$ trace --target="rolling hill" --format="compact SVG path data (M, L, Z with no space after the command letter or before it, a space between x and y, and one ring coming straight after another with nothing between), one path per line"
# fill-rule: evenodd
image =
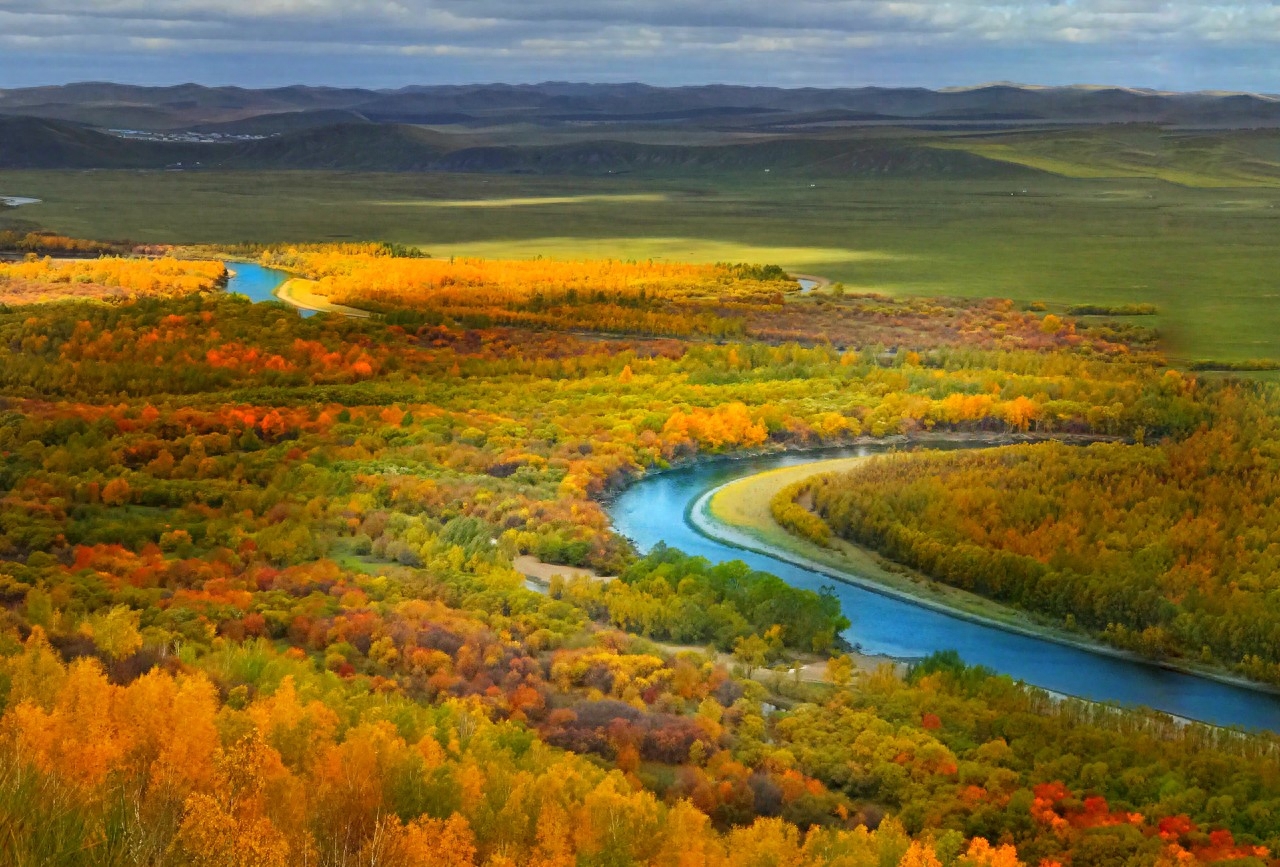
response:
M595 175L651 172L665 174L725 172L801 172L815 176L930 176L1001 177L1031 174L1034 169L962 150L946 150L889 138L780 138L729 145L697 146L665 145L599 140L532 146L493 146L471 136L449 135L414 126L350 122L292 132L254 141L226 143L174 143L129 139L65 122L20 117L0 119L0 168L315 170L502 173L561 175Z
M1170 93L1115 87L1034 87L1006 84L944 90L916 88L786 89L716 85L675 88L630 84L473 85L412 87L389 91L295 86L261 90L193 85L154 87L85 83L0 92L0 168L318 170L594 175L635 173L796 172L817 177L1019 177L1045 172L1075 177L1152 177L1195 186L1271 185L1277 181L1275 134L1280 128L1280 98L1258 94ZM145 130L143 137L124 138L110 129Z
M151 168L163 168L173 164L199 161L205 150L199 146L123 139L94 129L74 124L40 118L0 116L0 167L28 169Z
M680 123L732 128L774 126L790 118L803 123L806 115L827 115L826 123L910 122L961 123L986 122L1136 122L1237 128L1280 125L1280 98L1256 94L1172 93L1116 87L1035 87L1001 84L959 89L881 88L790 89L717 85L665 88L636 84L570 84L417 86L385 91L300 86L255 90L187 84L170 87L141 87L104 83L77 84L0 91L0 114L23 115L109 127L166 131L280 115L303 115L314 112L345 112L379 123L487 125L521 123L556 125L584 123Z

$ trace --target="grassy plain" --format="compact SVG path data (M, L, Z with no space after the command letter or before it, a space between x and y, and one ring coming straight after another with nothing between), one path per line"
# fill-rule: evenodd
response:
M1197 133L1171 133L1154 126L1137 124L1050 132L955 137L940 145L981 156L1073 178L1153 178L1184 186L1204 188L1280 187L1280 138L1272 131L1242 131L1229 134Z
M155 242L209 242L374 239L421 245L433 254L585 256L766 261L841 281L853 291L973 297L999 296L1053 305L1155 303L1161 313L1141 320L1162 330L1168 348L1178 360L1280 358L1280 190L1274 186L1191 187L1152 177L1065 177L1044 172L1021 180L945 178L884 179L809 177L794 173L580 177L302 172L34 172L0 171L0 194L40 197L45 203L0 212L0 227L35 223L67 234ZM1120 172L1098 161L1098 173ZM1223 173L1220 183L1246 183Z

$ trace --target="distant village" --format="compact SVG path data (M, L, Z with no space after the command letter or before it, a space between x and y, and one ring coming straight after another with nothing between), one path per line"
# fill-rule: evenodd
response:
M108 129L107 132L120 138L148 141L179 143L197 143L201 144L220 143L234 143L260 140L271 137L266 135L220 133L216 132L210 133L191 131L169 132L158 132L129 129Z

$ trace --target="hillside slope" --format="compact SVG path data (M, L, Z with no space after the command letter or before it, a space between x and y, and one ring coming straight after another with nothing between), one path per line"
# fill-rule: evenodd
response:
M0 167L26 169L147 168L163 168L173 164L199 161L209 153L208 148L196 145L130 140L74 124L37 118L0 116Z
M127 139L71 124L32 118L0 118L0 168L185 168L256 170L346 170L351 171L507 173L565 175L644 173L679 174L721 172L799 172L816 176L859 176L1016 177L1034 173L1034 169L962 150L941 150L907 140L842 138L828 139L781 138L768 141L716 146L675 146L601 140L534 146L493 146L475 143L474 137L452 136L412 126L355 122L302 130L255 141L232 143L169 143Z
M1136 122L1232 128L1280 125L1280 98L1259 94L1171 93L1119 87L1038 87L1004 84L941 90L918 88L811 88L791 89L718 85L666 88L637 84L583 84L551 82L532 85L503 84L413 87L385 91L297 86L258 90L188 84L171 87L138 87L104 82L0 91L0 114L17 114L110 127L174 130L278 114L325 111L351 112L380 123L495 125L524 122L551 124L660 122L736 128L762 127L793 117L799 123L807 115L827 115L845 123L862 123L880 118L957 123L991 120L1032 122L1049 120L1082 123Z

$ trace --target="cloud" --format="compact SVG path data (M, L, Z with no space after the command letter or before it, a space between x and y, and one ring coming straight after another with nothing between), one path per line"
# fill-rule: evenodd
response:
M461 59L454 72L494 80L541 74L554 78L590 72L602 78L636 78L663 83L712 79L831 84L857 83L871 61L928 75L935 84L960 83L959 75L1044 80L1046 74L1099 82L1104 69L1196 81L1218 65L1231 80L1212 83L1222 88L1275 79L1280 62L1267 56L1280 46L1280 4L1266 0L1242 0L1231 4L1157 0L791 0L648 0L84 0L0 0L0 87L55 65L61 53L68 71L81 68L124 69L147 67L146 58L169 56L172 81L187 69L240 68L241 75L284 74L290 58L331 57L326 83L366 83L376 58L383 57L386 78L413 72L409 59ZM1122 83L1177 84L1127 78ZM448 73L444 64L429 72Z

